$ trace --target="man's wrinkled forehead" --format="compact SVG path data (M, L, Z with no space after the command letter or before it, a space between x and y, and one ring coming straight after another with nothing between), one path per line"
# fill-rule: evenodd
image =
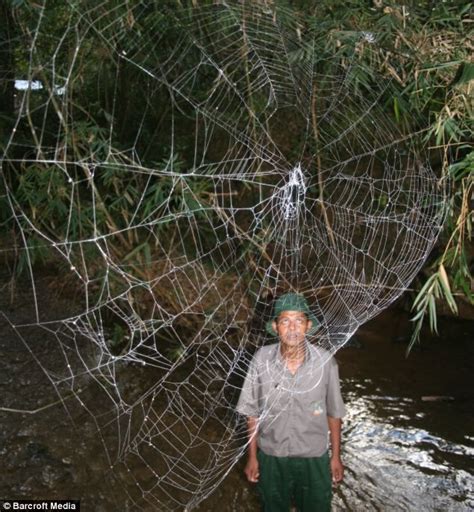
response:
M278 319L285 318L283 317L294 318L307 318L306 314L300 311L284 310L286 311L283 311L279 314Z

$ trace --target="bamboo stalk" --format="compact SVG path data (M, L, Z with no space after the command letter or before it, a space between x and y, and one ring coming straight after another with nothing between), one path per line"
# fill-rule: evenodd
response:
M313 93L311 105L311 109L313 133L316 146L316 165L318 181L319 195L319 200L329 237L332 244L335 248L335 241L332 228L329 219L324 202L324 185L322 175L322 164L319 149L320 136L317 115L317 108L316 104L317 92L317 85L314 83L313 89Z

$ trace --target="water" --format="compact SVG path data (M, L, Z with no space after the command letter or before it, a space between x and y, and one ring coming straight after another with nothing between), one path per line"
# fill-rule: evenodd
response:
M471 382L473 366L473 324L468 322L441 321L441 338L425 341L423 350L415 350L406 360L405 355L406 343L392 343L393 323L399 323L399 312L389 311L359 331L360 348L344 348L337 354L342 382L342 389L348 411L343 423L343 460L345 467L345 480L334 490L333 511L424 511L457 512L474 510L474 396ZM203 504L200 510L245 511L259 511L254 489L239 475L232 473L216 493ZM238 486L250 489L248 497ZM404 316L401 321L403 331L407 320Z
M406 344L392 341L406 330L407 318L394 309L362 328L358 334L359 347L344 348L337 355L348 414L344 421L343 438L343 460L346 468L344 480L335 491L333 505L334 511L474 511L474 478L473 474L474 424L472 377L474 332L472 322L440 321L441 338L423 342L424 349L413 352L407 360L404 355ZM110 480L101 444L88 415L77 405L74 428L59 403L35 414L22 414L18 412L0 412L0 498L81 498L83 512L115 512L119 510L160 510L160 506L142 505L136 509L132 500L122 493L122 484ZM50 384L5 319L0 318L0 363L1 407L30 410L43 407L56 399ZM244 479L242 460L237 463L217 490L195 510L201 511L256 511L260 509L254 487ZM54 337L33 329L29 334L28 341L40 347L43 359L53 362L59 355ZM0 306L17 323L32 317L28 304L20 295L12 308L4 297ZM134 476L140 479L140 468Z
M455 419L458 406L450 403L436 404L406 397L384 395L381 388L378 395L373 393L374 384L372 380L366 379L361 382L351 380L345 382L346 398L350 405L345 432L345 461L347 468L345 481L336 494L335 505L336 510L371 510L388 511L407 510L411 511L426 510L474 510L474 479L468 471L474 452L474 446L469 435L454 436L450 439L437 435L435 425L438 415L447 415Z
M473 390L470 382L473 366L473 323L442 320L441 338L430 340L426 338L421 350L415 351L406 360L405 355L406 345L392 342L393 326L406 330L406 318L397 318L397 313L388 312L360 331L366 356L361 355L362 361L356 362L356 349L344 349L340 355L341 374L347 373L343 388L349 408L345 432L345 459L347 470L345 482L337 492L334 502L336 510L415 511L465 511L474 509L474 483L473 472L474 438Z

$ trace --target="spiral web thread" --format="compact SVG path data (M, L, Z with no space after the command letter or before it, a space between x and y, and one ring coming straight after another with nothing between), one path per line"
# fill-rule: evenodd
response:
M375 42L373 34L361 34L354 44L354 54L340 65L315 54L315 38L322 36L287 11L259 2L219 2L207 7L167 10L148 2L68 3L62 8L51 2L32 8L23 21L31 40L23 50L25 91L17 91L18 115L2 160L4 192L31 281L36 317L31 323L14 327L62 397L72 394L89 413L110 465L138 510L193 508L215 489L245 449L245 432L234 408L252 348L266 341L265 323L271 315L272 299L289 290L304 294L322 326L308 339L333 355L361 325L397 299L423 265L442 224L444 191L417 147L415 133L403 133L383 110L380 101L386 87L356 90L357 52ZM37 291L33 251L50 249L70 289L75 290L73 313L57 318L42 310ZM53 369L28 342L28 329L39 326L55 337L64 364ZM10 175L23 173L36 187L48 182L49 203L39 217L25 199L25 189Z

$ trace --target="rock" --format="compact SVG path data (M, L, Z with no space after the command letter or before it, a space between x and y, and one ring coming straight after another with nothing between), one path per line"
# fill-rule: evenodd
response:
M433 402L436 401L454 401L455 399L454 397L450 396L422 396L421 399L423 401Z
M65 478L66 474L64 468L59 467L55 467L51 465L46 465L43 469L41 477L42 477L42 481L48 488L53 489L58 482Z
M20 491L26 493L37 487L37 483L35 477L31 476L22 484L19 488Z

